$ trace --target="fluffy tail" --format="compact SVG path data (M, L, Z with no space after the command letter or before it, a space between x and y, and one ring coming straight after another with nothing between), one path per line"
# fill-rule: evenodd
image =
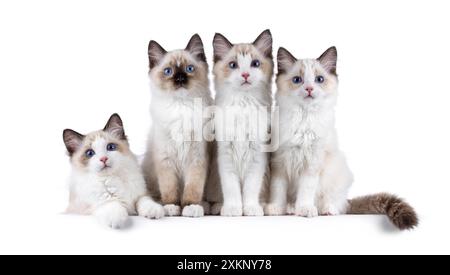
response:
M419 222L417 215L413 208L403 200L394 195L383 193L370 195L349 200L349 208L346 214L354 214L358 215L363 214L378 214L387 215L391 222L401 230L410 230L417 226Z

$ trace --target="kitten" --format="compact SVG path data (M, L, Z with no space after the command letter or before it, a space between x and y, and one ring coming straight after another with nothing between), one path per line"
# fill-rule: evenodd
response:
M266 115L271 113L272 97L271 88L273 73L272 38L270 31L266 29L253 43L243 44L232 44L223 35L216 33L213 43L214 49L214 66L213 73L215 78L216 98L215 102L218 108L226 112L233 109L238 111L224 114L220 117L216 115L216 122L217 156L218 172L220 176L220 185L223 196L223 205L217 204L213 206L213 214L219 210L222 216L263 216L264 212L261 203L264 203L264 184L268 174L268 154L262 150L260 141L250 139L251 134L249 128L253 123L248 120L247 114L254 110L263 110ZM231 135L226 134L228 130L232 131ZM244 120L239 121L242 117L244 113Z
M156 41L150 41L148 50L150 65L149 77L152 95L151 110L153 125L149 136L148 149L143 163L143 167L149 187L161 200L168 216L202 217L209 210L202 207L204 190L209 164L208 144L197 131L199 125L195 125L199 118L201 122L203 108L212 104L212 100L209 88L208 67L201 38L197 34L192 37L184 50L166 51ZM204 120L204 125L208 122Z
M113 114L103 130L84 135L68 129L64 130L63 135L64 142L71 159L72 169L70 184L70 202L67 212L71 213L88 215L93 214L104 225L117 229L125 226L129 215L137 214L142 217L158 219L164 217L164 209L148 196L145 181L136 158L130 150L121 119L118 115Z
M314 217L320 215L359 214L386 214L396 226L402 229L408 229L416 226L418 222L416 214L409 205L392 195L386 194L374 195L347 201L347 195L353 181L353 177L343 154L339 149L335 127L335 113L334 109L337 101L338 79L336 70L337 60L337 49L333 46L317 59L298 60L284 48L280 48L278 52L278 66L276 102L280 113L280 149L273 154L271 161L272 172L270 204L265 208L267 215L282 215L287 213L305 217Z

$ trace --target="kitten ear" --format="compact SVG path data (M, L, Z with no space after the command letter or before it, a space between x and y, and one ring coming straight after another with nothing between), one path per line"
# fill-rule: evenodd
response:
M337 67L337 51L336 47L331 47L326 51L317 59L322 65L330 74L337 75L336 69Z
M213 40L214 56L214 62L217 62L224 58L226 54L230 51L233 46L233 45L226 37L219 33L216 33Z
M199 61L204 62L206 62L206 56L204 50L204 46L202 41L199 35L197 34L196 34L192 36L185 49L185 50L189 52L196 57Z
M71 157L79 148L80 147L85 136L77 132L70 129L65 129L63 132L63 139L68 152Z
M149 42L148 50L148 54L149 58L150 69L152 69L159 64L159 63L167 53L167 51L155 41L153 41L153 40Z
M259 35L257 39L253 42L253 44L257 49L263 53L265 57L270 58L272 58L272 47L273 41L272 36L270 30L267 29Z
M278 74L282 74L287 72L295 63L297 60L289 51L282 47L280 47L277 54L278 72Z
M122 121L119 115L117 114L113 114L108 121L103 130L104 131L109 133L118 138L122 140L126 140L127 138L125 134L125 133Z

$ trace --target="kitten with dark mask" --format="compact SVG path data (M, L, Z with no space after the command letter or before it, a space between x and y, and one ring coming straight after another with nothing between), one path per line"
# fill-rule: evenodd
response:
M76 214L93 215L104 225L114 228L121 228L125 226L129 215L137 215L145 217L158 219L164 217L164 209L148 195L145 181L136 157L130 150L121 118L115 113L109 120L103 130L84 135L69 129L64 130L63 137L72 165L72 171L70 181L70 202L67 212Z
M167 216L201 217L209 210L203 208L203 194L210 161L208 149L208 144L197 131L208 122L202 119L203 108L212 105L212 100L209 88L208 67L201 38L196 34L190 40L185 49L168 52L155 41L150 41L148 50L150 67L149 73L152 99L151 104L151 113L153 122L152 129L149 135L147 152L143 164L143 168L149 188L162 200ZM200 125L196 124L199 120L198 113L200 113Z

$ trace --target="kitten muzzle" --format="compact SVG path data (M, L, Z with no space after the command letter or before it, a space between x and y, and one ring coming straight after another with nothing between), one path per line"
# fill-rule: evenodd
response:
M173 78L175 84L178 88L186 86L188 82L188 77L186 73L179 71L177 72L176 72Z

